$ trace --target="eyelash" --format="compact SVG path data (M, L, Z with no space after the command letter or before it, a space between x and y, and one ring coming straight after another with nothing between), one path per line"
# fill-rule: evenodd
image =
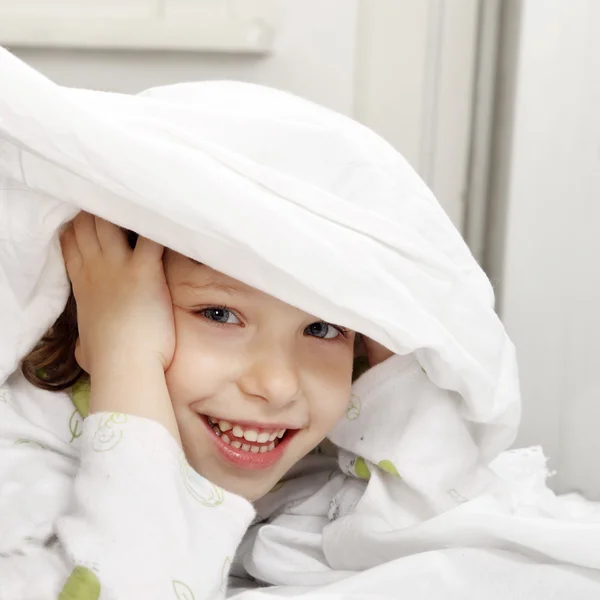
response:
M210 310L218 310L225 311L231 313L235 315L237 319L241 321L240 317L238 316L236 312L224 305L212 305L196 309L192 312L197 315L202 317L206 319L212 323L218 325L229 325L226 323L221 323L217 321L205 317L203 313Z
M210 319L202 314L206 311L211 310L219 310L226 311L235 315L237 319L241 321L241 319L236 312L224 305L213 305L194 310L194 314L200 316L216 326L226 326L231 324L225 323L221 323L217 321ZM347 337L349 332L347 328L322 321L324 323L329 326L335 328L343 337ZM326 339L315 336L310 336L319 339ZM334 340L337 338L332 338L329 342ZM320 323L321 321L317 321L316 323Z

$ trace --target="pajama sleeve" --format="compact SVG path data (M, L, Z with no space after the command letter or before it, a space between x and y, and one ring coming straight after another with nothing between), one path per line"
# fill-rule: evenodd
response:
M0 541L0 600L130 600L137 598L164 600L188 600L217 599L224 594L230 564L239 543L255 513L250 503L210 483L191 468L178 445L162 426L150 420L117 413L97 413L86 418L81 431L80 460L67 459L41 442L11 439L8 433L11 422L18 435L20 417L5 403L0 403L3 419L0 453L0 510L0 531L12 532L12 539ZM48 523L42 515L60 508L60 515ZM2 522L9 515L14 521Z

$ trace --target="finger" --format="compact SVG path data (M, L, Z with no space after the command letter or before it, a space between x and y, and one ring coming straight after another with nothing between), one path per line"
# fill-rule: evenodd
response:
M73 223L71 222L66 225L61 234L60 239L62 253L68 275L71 280L76 276L83 264L83 260L77 244Z
M106 255L118 259L123 259L127 257L131 254L131 250L127 242L126 233L119 227L99 217L95 217L95 223L97 235L102 252Z
M96 230L94 216L86 212L82 211L73 219L73 224L78 247L83 259L92 258L101 254L101 249Z
M363 339L367 354L369 364L372 368L394 355L392 351L371 339L365 336Z
M135 260L143 262L153 262L162 260L164 250L163 246L147 238L140 236L139 237L133 252Z

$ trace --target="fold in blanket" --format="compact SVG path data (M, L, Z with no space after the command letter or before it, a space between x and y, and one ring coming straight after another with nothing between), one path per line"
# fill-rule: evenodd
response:
M355 571L369 570L355 580L356 589L372 588L380 597L399 585L412 597L452 598L452 576L440 575L446 567L480 582L482 569L489 568L499 582L505 576L523 577L524 562L571 563L560 573L535 570L551 581L568 581L572 589L600 590L594 575L574 575L576 568L600 569L600 527L591 515L579 520L545 487L545 460L540 451L502 453L514 441L520 410L515 350L494 310L492 287L454 227L422 180L389 144L354 121L284 92L240 82L201 82L158 88L133 96L64 88L52 82L0 49L0 383L12 397L5 422L13 428L1 438L12 450L20 431L49 449L48 430L62 440L51 451L74 460L65 424L73 415L70 400L62 396L60 412L51 415L50 403L27 400L16 371L21 360L62 311L70 290L57 240L60 227L82 209L141 234L307 312L365 334L393 350L397 355L363 375L355 384L347 413L329 437L341 450L334 476L330 459L311 457L297 468L285 485L256 504L261 522L251 527L240 547L234 570L263 582L288 586L323 585L323 594L347 594L343 581ZM427 560L440 566L439 579L421 576ZM406 569L386 569L382 564L400 559ZM93 446L92 433L85 433L82 449ZM150 435L134 418L129 426ZM64 510L67 501L60 503L49 512ZM424 595L428 585L440 595Z

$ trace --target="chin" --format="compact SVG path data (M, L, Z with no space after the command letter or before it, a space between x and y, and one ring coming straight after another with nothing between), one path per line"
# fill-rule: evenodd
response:
M215 481L216 485L218 485L229 492L235 494L244 498L250 502L254 502L260 499L270 492L270 491L276 484L279 479L272 481L271 480L263 482L256 481L256 482L243 481L235 477L231 478L226 476L221 482Z
M306 436L307 431L302 429L284 429L274 428L270 434L271 439L264 440L256 439L257 431L251 440L240 438L240 431L229 422L222 421L217 424L216 419L199 413L193 413L193 421L186 419L186 429L182 436L185 453L194 469L201 475L219 487L253 502L268 494L291 467L313 448L315 444L307 444L308 438L313 439L312 435ZM257 446L261 446L261 451L257 452Z

